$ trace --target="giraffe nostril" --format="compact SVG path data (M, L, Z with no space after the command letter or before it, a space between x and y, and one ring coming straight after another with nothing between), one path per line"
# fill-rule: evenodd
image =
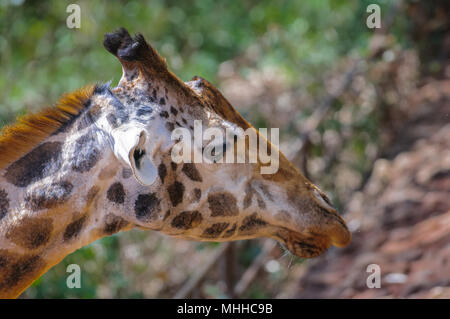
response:
M330 200L325 194L317 189L313 189L313 193L318 203L322 208L326 210L337 214L337 212Z
M321 193L320 194L321 198L329 205L332 207L333 207L333 205L330 200L325 194Z

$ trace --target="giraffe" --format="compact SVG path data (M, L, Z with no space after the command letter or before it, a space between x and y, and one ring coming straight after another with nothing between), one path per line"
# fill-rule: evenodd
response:
M131 37L126 29L122 28L112 33L105 34L104 47L119 59L123 72L117 87L111 88L109 83L93 85L63 96L55 106L19 119L17 123L2 130L0 142L0 298L16 298L36 279L70 253L102 237L136 228L159 231L168 235L191 240L224 242L262 237L273 238L287 247L294 255L308 258L318 256L332 245L343 247L351 241L351 235L345 223L324 193L304 177L280 152L278 172L271 174L260 174L261 163L175 163L170 156L175 141L171 140L171 132L179 126L193 131L194 120L201 120L203 125L223 127L233 126L255 130L229 103L211 83L199 77L184 83L167 68L166 62L145 40L141 34ZM273 145L271 151L278 151Z

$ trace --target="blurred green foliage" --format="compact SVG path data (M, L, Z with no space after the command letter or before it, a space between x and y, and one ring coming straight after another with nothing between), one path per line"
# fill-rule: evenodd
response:
M298 85L311 94L317 94L323 90L323 75L342 57L354 54L363 56L367 51L368 39L372 32L365 25L367 5L375 1L307 0L285 1L262 0L222 1L215 0L177 1L76 1L81 7L81 29L66 28L66 6L74 1L44 1L0 0L0 125L11 122L17 114L53 103L62 93L74 90L89 83L112 81L114 86L121 76L121 65L102 46L103 34L124 26L131 32L140 32L167 59L169 67L186 82L197 74L220 86L216 75L222 62L240 57L244 52L256 52L239 71L244 77L250 68L256 69L272 66L281 71L293 86ZM98 288L106 284L114 297L142 297L142 292L131 290L121 267L119 237L112 235L75 252L41 278L25 293L25 297L98 298ZM66 266L72 263L83 264L82 288L69 290L66 286ZM351 149L364 158L366 141L363 136L351 141ZM376 118L364 118L358 125L370 134L376 130ZM248 265L259 251L254 247L239 257L241 265ZM340 129L341 121L331 116L327 121L326 128ZM263 297L268 295L255 286L248 296ZM259 115L256 126L265 127L265 115ZM136 241L145 240L145 233L138 232L133 235ZM404 29L398 29L400 42L408 39L401 36ZM318 147L311 152L319 157L322 150ZM389 1L376 1L384 8L389 5ZM215 287L206 287L210 294L214 295ZM199 248L210 249L211 245L200 244ZM311 111L305 109L305 118Z
M103 34L124 26L132 32L142 32L168 61L169 66L185 81L197 74L214 82L219 64L234 57L258 41L264 41L264 50L257 62L260 66L272 64L280 68L295 81L299 74L320 74L340 55L344 54L350 49L365 50L368 30L364 25L364 1L252 1L226 1L204 0L186 2L154 0L150 1L121 1L113 3L106 1L77 1L81 8L81 29L68 29L66 25L66 7L72 1L36 1L2 0L0 4L0 50L1 56L0 89L0 120L4 123L10 121L12 116L24 108L38 108L56 99L64 92L73 90L88 83L109 81L117 82L121 75L121 69L115 58L104 50L102 44Z

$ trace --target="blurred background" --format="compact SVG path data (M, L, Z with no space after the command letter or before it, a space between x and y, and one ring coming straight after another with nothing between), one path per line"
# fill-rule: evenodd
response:
M171 238L158 233L135 230L105 238L75 252L39 279L23 294L21 298L228 298L232 297L273 298L335 297L340 298L403 297L450 298L450 65L449 1L371 1L309 0L286 1L252 0L230 1L207 0L189 1L46 1L0 0L0 126L13 122L16 116L54 103L60 95L90 83L111 81L114 86L121 77L121 65L102 46L103 34L124 26L132 33L139 32L167 59L169 68L185 82L198 75L214 83L244 117L256 127L280 127L281 150L309 178L327 193L346 219L354 237L352 244L344 249L331 249L317 259L305 260L291 256L272 240L256 240L227 244L190 242ZM80 265L82 272L82 288L68 290L66 266L73 263ZM382 29L368 29L366 7L372 3L381 6ZM380 265L382 274L381 289L367 289L367 266L373 263ZM81 29L68 29L66 8L72 2L81 6Z

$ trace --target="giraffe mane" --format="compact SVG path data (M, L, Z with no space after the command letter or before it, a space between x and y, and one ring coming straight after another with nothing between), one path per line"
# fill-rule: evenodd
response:
M18 118L15 123L4 127L0 132L0 171L30 151L50 135L54 133L72 121L88 107L88 102L96 87L95 85L90 85L82 88L71 93L64 94L59 100L55 106L46 108L35 114L27 114Z

